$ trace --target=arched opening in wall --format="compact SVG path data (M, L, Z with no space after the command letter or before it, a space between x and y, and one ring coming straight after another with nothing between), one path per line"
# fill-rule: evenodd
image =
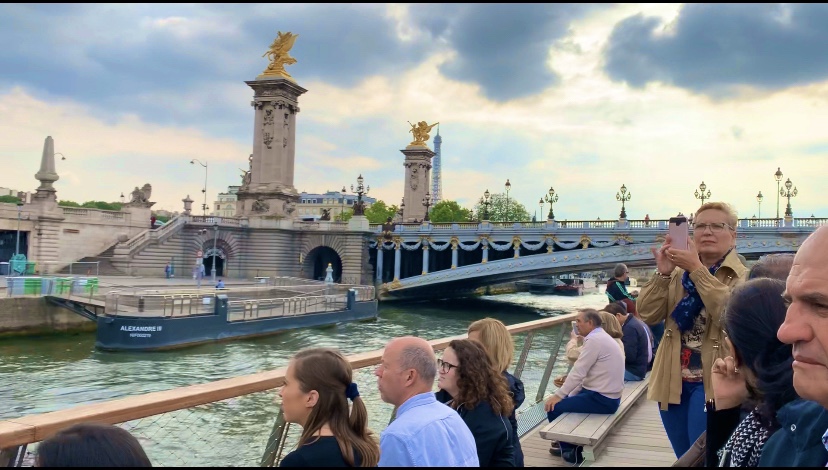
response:
M310 251L305 258L303 264L303 276L316 280L324 281L329 262L333 270L332 276L335 282L341 282L342 274L342 260L335 250L326 246L318 246Z
M225 263L227 258L223 249L219 248L211 248L204 251L203 263L205 268L205 276L212 276L213 261L215 258L216 277L225 277Z

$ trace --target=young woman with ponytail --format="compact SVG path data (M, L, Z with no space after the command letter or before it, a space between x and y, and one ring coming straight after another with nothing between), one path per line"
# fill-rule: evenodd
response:
M354 382L351 366L337 350L323 348L302 350L295 355L289 364L285 378L285 383L280 392L283 413L287 422L299 424L303 429L296 449L282 460L280 467L314 467L349 466L376 467L379 460L379 445L367 427L367 411ZM349 411L349 400L353 403Z

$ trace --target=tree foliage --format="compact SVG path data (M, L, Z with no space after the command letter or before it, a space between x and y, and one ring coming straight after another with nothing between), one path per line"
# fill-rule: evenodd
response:
M429 216L431 222L435 223L458 222L468 222L471 218L471 210L462 207L455 201L450 201L446 200L438 203L431 209Z
M524 205L513 198L508 198L508 208L506 195L502 193L491 194L488 210L484 209L484 206L478 202L474 207L475 215L479 214L480 219L483 220L485 216L485 212L488 212L488 220L501 222L506 221L514 222L525 221L529 221L531 217Z
M0 196L0 203L12 203L16 204L21 201L20 198L14 196L8 195L2 195L4 196Z
M79 207L97 209L101 210L116 211L120 211L123 205L119 202L115 202L111 203L103 201L87 201L81 204L73 201L64 200L60 200L58 203L59 206L70 207Z
M353 209L345 209L341 214L337 214L334 218L336 221L340 221L344 222L348 221L352 218L353 214Z
M399 210L397 206L395 205L388 207L385 202L381 200L376 200L370 207L366 209L364 213L370 223L378 224L386 222L388 217L394 218Z

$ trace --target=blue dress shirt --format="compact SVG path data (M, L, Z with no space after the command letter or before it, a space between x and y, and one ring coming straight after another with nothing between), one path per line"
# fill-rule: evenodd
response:
M396 418L381 434L379 467L399 466L479 467L474 437L463 420L456 411L437 401L433 392L414 395L399 407Z

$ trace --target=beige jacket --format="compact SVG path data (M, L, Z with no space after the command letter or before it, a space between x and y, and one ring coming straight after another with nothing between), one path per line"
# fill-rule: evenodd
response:
M667 410L668 404L680 404L682 385L680 356L681 350L681 334L676 323L670 315L675 307L686 293L680 281L684 271L677 267L668 279L663 279L656 274L642 288L636 303L638 312L642 320L649 325L655 325L665 319L665 331L655 357L649 385L648 399L659 402L662 410ZM707 268L700 268L690 273L690 278L694 283L705 306L701 314L707 316L707 329L704 336L701 349L704 387L706 399L712 398L711 367L716 358L724 357L730 352L726 350L721 319L731 290L737 285L745 281L748 271L738 258L735 250L732 250L714 275L710 274Z

